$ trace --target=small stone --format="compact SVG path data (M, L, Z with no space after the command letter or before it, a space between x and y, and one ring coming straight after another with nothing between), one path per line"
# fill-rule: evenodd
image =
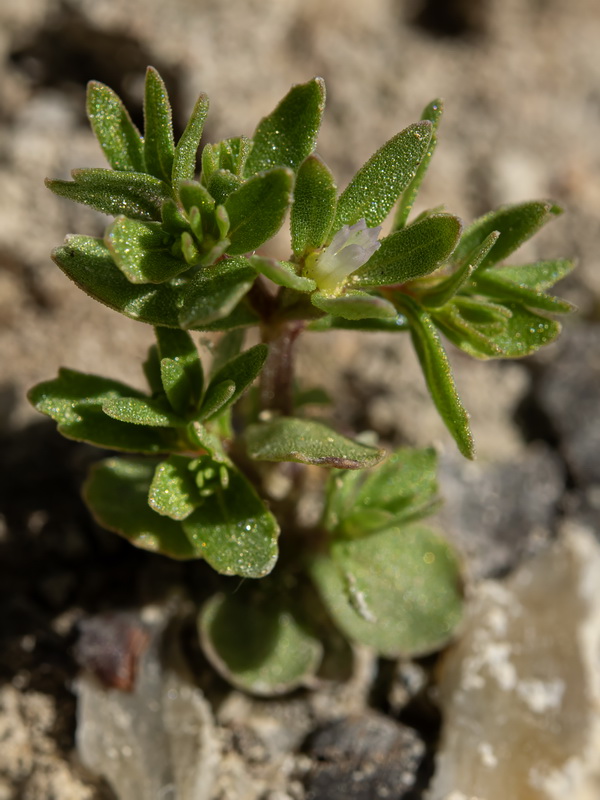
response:
M326 726L312 736L309 743L308 752L316 761L306 781L307 800L369 800L388 797L398 800L414 785L417 770L424 753L424 745L414 729L403 726L382 715L371 712L359 716L342 719Z
M481 583L472 600L458 644L447 654L441 666L439 697L444 717L440 749L436 761L436 772L426 800L518 800L589 800L600 796L600 691L600 547L590 531L569 524L555 544L525 564L506 581Z

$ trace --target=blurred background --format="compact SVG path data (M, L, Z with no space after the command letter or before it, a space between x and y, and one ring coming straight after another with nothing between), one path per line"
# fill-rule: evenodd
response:
M42 184L45 177L68 178L71 169L106 165L85 119L85 85L92 78L117 90L141 127L143 78L147 64L157 67L168 85L179 132L201 91L212 100L205 141L251 132L293 85L320 74L326 81L328 100L318 149L343 188L359 166L392 135L418 119L425 104L440 96L445 101L439 144L415 210L442 204L467 222L501 204L551 197L566 212L517 253L519 261L563 257L577 258L580 267L557 291L581 309L567 321L560 341L521 363L476 362L448 348L460 394L470 413L479 459L471 464L460 457L429 400L409 342L403 335L308 334L300 352L300 374L307 384L325 383L335 400L335 422L341 430L375 430L386 444L436 445L441 454L441 489L446 501L439 521L462 550L468 578L501 577L550 541L567 522L600 529L600 11L597 0L177 0L0 0L0 623L0 683L6 679L7 695L0 699L0 724L13 733L0 752L0 798L101 798L72 775L75 701L69 685L77 670L70 649L82 614L146 603L167 587L197 580L197 564L185 567L142 553L92 525L77 496L86 463L97 457L89 448L65 441L28 406L24 393L33 384L53 377L60 365L142 384L140 364L153 337L150 328L122 317L83 295L51 262L49 254L69 232L101 235L107 220L95 212L52 195ZM289 246L281 235L278 256L286 259Z

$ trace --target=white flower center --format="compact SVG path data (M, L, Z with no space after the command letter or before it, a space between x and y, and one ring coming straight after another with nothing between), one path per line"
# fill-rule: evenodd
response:
M339 292L348 276L365 264L380 246L378 238L382 227L368 228L364 218L351 226L345 225L337 232L328 246L319 253L311 254L307 259L304 272L306 277L312 278L322 292L329 294L335 294Z

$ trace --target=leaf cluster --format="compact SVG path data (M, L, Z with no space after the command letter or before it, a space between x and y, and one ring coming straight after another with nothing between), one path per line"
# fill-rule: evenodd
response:
M145 363L146 393L111 379L65 369L30 391L31 403L55 420L64 436L123 453L96 464L85 485L84 497L99 523L142 547L180 559L203 558L220 574L256 578L270 574L277 559L279 529L293 528L289 516L278 520L266 499L269 474L282 462L295 462L296 476L315 466L329 468L322 519L305 535L304 548L283 579L275 573L257 587L251 582L238 595L220 594L208 601L200 616L200 634L211 661L236 684L258 693L280 692L311 678L327 654L323 642L343 635L388 656L427 652L445 642L460 616L461 584L458 560L444 539L421 522L437 505L434 452L402 450L390 456L370 440L349 438L306 413L300 394L272 389L294 385L283 345L304 328L325 332L334 329L410 333L432 400L464 456L474 456L468 416L458 396L442 337L474 358L514 358L531 353L557 336L560 328L553 315L570 311L572 306L546 292L573 268L565 259L506 266L503 262L560 211L548 201L537 201L499 208L466 227L441 207L410 216L435 148L443 104L434 100L417 121L394 136L370 157L341 192L315 149L325 103L325 86L320 78L293 87L274 110L259 123L253 135L201 145L209 103L201 94L179 141L175 141L168 93L158 73L149 67L145 83L143 136L118 97L109 87L93 81L88 87L87 115L110 167L73 170L71 181L47 180L52 192L113 217L101 239L73 234L52 255L60 269L90 296L130 318L153 326L156 339ZM223 332L207 373L189 331ZM279 260L259 252L289 218L291 245L287 259ZM245 328L258 328L263 342L243 350ZM241 650L236 630L249 630L253 644ZM261 392L249 391L242 406L237 402L259 376ZM382 223L393 213L389 234L380 237Z

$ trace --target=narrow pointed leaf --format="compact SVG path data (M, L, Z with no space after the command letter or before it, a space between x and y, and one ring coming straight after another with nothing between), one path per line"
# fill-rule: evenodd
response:
M516 266L504 266L490 274L496 275L503 280L510 281L522 288L542 292L567 276L575 266L574 262L564 259L549 261L541 261L529 264Z
M317 156L311 155L301 165L298 171L294 191L294 200L291 210L290 227L293 253L301 255L308 251L318 249L324 245L335 216L337 188L330 170Z
M224 365L240 354L245 340L245 332L242 328L228 332L220 337L214 348L212 355L212 362L210 370L211 380Z
M259 590L252 586L245 591L227 595L223 594L214 595L203 606L198 619L199 630L204 651L211 663L224 678L243 691L262 696L272 696L282 694L300 686L316 672L322 657L323 645L296 617L287 603L280 596L264 591L262 582ZM240 639L240 631L244 631L244 638Z
M305 158L311 154L315 148L325 102L325 85L321 78L316 78L306 83L294 86L283 99L272 113L260 122L252 138L252 147L244 168L244 175L248 177L273 167L284 166L296 171Z
M162 403L146 398L130 397L122 398L108 398L102 404L102 411L113 419L128 423L153 427L174 427L183 425L181 418L166 409Z
M319 309L334 316L352 320L371 319L396 319L398 313L393 304L383 298L358 291L350 291L339 297L331 297L318 292L311 295L311 302Z
M400 195L408 185L415 175L418 167L428 150L432 134L432 126L430 122L421 122L410 126L389 140L380 150L375 153L357 173L339 198L332 230L333 234L345 224L352 225L364 217L369 227L375 227L381 224L393 207Z
M527 286L527 282L531 279L529 275L524 275L524 280L520 280L518 268L510 268L510 272L506 276L504 267L494 270L487 270L478 274L476 282L477 287L487 295L503 300L515 301L529 307L556 313L568 313L574 310L572 304L559 298L548 295L543 292Z
M46 180L46 186L57 195L89 206L105 214L116 216L123 214L130 218L148 221L161 219L161 204L170 197L170 189L165 183L150 175L133 172L93 168L72 171L73 181Z
M209 103L207 96L202 94L198 99L184 131L175 148L173 161L172 176L172 182L175 187L182 181L193 180L195 174L197 154L206 118L208 113Z
M181 523L198 556L203 557L218 573L253 578L262 577L270 572L277 559L277 540L279 528L275 519L246 478L233 468L229 469L229 483L226 489L220 487Z
M231 380L225 380L217 384L211 385L202 406L201 411L198 416L202 421L207 421L223 411L231 404L230 402L236 390L236 384Z
M321 423L310 420L288 417L281 417L269 422L252 425L246 430L246 442L248 454L252 459L270 461L289 461L345 469L361 469L373 466L381 461L386 455L385 451L356 442L341 435Z
M316 290L316 284L314 280L298 275L295 270L294 265L289 262L285 262L259 256L253 256L248 259L250 264L258 273L263 275L277 285L292 289L296 291L307 292Z
M195 550L182 528L179 522L157 513L148 505L148 496L155 469L156 462L136 459L111 458L93 465L83 490L84 499L100 525L123 536L137 547L177 559L189 559L197 557Z
M193 390L188 376L182 364L170 358L163 358L160 362L160 371L161 387L166 395L171 407L176 413L182 417L186 417L193 409L194 405L193 400Z
M230 223L228 237L231 243L227 251L232 255L239 255L253 251L274 235L282 225L292 197L293 181L293 174L289 169L277 168L256 175L248 180L238 189L230 194L224 204Z
M393 230L399 230L405 226L432 157L437 143L437 130L443 111L443 102L437 98L424 109L421 120L432 122L432 136L429 147L420 164L414 177L402 194L395 216Z
M329 554L316 557L310 567L310 573L332 618L350 640L369 646L382 656L390 658L415 656L432 652L448 641L461 617L463 601L462 583L458 558L444 539L429 529L419 525L390 528L365 538L332 541Z
M143 143L140 133L132 122L128 112L115 92L103 84L92 80L87 86L87 114L94 132L110 165L114 170L144 173L145 169L143 150Z
M264 344L258 344L243 352L221 367L213 376L202 404L201 415L205 418L209 418L216 412L208 410L215 406L215 394L222 395L224 390L223 383L231 381L235 386L235 390L225 404L221 404L218 408L219 414L227 407L233 404L258 376L264 364L268 354L268 347Z
M496 230L489 234L481 245L475 247L473 251L455 271L425 293L421 298L421 302L428 308L437 308L446 304L466 283L485 257L500 235Z
M175 520L182 520L186 518L201 504L202 500L198 492L194 473L191 468L193 460L184 456L172 455L166 460L157 465L150 487L148 497L148 502L151 508L160 515L169 517Z
M191 329L207 325L225 317L231 312L252 286L256 277L256 273L244 258L226 260L200 271L188 284L184 291L182 305L179 317L181 327Z
M165 235L160 224L143 222L120 216L108 229L105 236L105 242L116 264L130 282L139 284L150 283L162 283L188 269L188 264L182 258L176 258L171 255L169 237Z
M404 332L409 330L408 322L403 314L397 314L396 319L374 319L350 320L340 317L336 317L328 315L312 321L307 326L307 330L322 332L336 329L345 330L358 330L366 332L386 332L391 333Z
M474 447L469 425L468 415L461 402L455 387L449 362L432 320L428 313L407 297L403 295L400 309L408 318L411 330L411 336L430 393L436 407L448 429L454 438L462 454L469 458L474 457Z
M163 80L154 68L148 67L146 74L144 101L144 154L147 172L168 183L171 182L174 160L174 145L172 119L172 114L167 91Z
M160 360L156 345L151 345L148 350L147 357L142 366L146 379L153 395L162 394L163 388L161 378L161 373Z
M462 226L459 218L446 214L439 214L425 219L401 230L381 240L381 245L365 265L352 276L352 283L357 286L379 286L400 284L413 279L429 275L448 259L455 248L460 237Z
M477 220L465 231L453 257L453 263L460 264L470 257L471 252L479 245L494 231L498 231L501 236L482 261L478 269L483 270L503 260L516 250L521 244L530 238L545 224L562 211L551 202L541 202L529 202L506 206L485 215Z

